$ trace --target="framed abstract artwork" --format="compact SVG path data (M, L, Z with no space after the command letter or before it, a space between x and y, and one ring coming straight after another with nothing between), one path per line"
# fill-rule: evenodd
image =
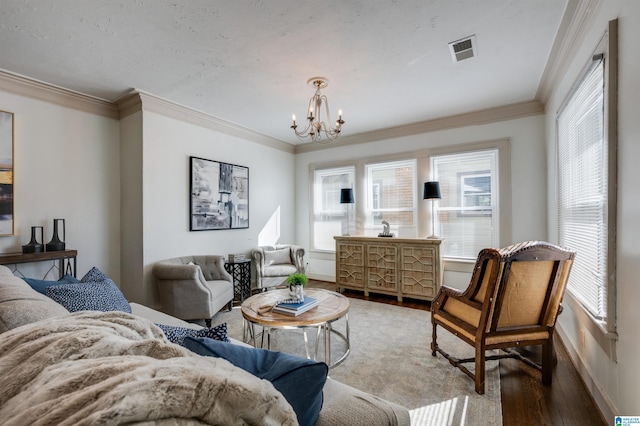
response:
M13 179L14 173L13 169L14 135L14 114L10 112L0 111L0 236L14 235L14 197L13 199L14 185Z
M194 231L249 228L249 168L242 166L209 160L191 156L190 161L190 230Z

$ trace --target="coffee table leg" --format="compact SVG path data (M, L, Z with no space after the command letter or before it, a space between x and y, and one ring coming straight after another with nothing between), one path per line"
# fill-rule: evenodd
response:
M311 359L309 348L307 330L306 326L303 330L304 342L306 355L307 359Z
M327 365L331 365L331 340L332 326L330 322L325 324L325 362Z
M267 349L270 350L271 350L271 328L269 327L265 327L267 334ZM263 332L264 334L264 331Z

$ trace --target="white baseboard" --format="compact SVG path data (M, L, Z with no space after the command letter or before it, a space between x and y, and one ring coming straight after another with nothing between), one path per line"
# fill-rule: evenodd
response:
M335 277L332 275L326 275L314 273L309 273L307 274L310 279L321 280L319 281L335 282Z
M558 322L555 327L562 341L562 343L566 349L573 364L595 402L598 408L607 422L611 421L618 415L617 410L606 394L602 390L594 378L588 366L584 364L578 353L565 332Z

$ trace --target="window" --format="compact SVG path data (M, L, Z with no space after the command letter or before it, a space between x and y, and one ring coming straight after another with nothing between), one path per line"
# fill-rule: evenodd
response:
M491 175L489 171L483 171L481 172L461 173L460 180L461 196L460 205L463 207L462 214L469 215L491 215L491 207L492 203L491 190Z
M416 207L417 195L416 160L395 161L378 163L365 165L367 196L367 213L364 235L377 235L380 230L382 220L389 222L392 231L399 236L417 236L416 218L417 214Z
M442 244L443 256L450 258L475 259L479 251L487 247L496 247L500 246L498 228L498 148L442 155L431 156L431 165L433 179L440 182L442 198L433 204L436 211L436 235L446 236Z
M354 188L354 167L341 167L343 168L319 169L314 171L313 235L312 240L313 248L320 250L335 250L335 242L332 237L343 233L342 227L348 217L348 213L344 205L340 204L340 190L343 188Z
M615 172L609 169L609 149L605 125L605 63L603 55L596 55L576 88L558 114L556 122L558 143L558 233L560 244L577 252L567 289L596 320L606 323L609 316L608 307L608 276L616 275L609 267L609 249L608 236L616 231L611 222L615 217L615 210L611 210L609 188L615 188Z

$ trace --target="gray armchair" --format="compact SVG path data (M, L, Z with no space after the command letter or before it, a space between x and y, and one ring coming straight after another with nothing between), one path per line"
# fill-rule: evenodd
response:
M204 255L200 256L186 256L166 260L156 263L151 270L156 283L161 304L161 310L168 314L184 320L205 320L207 326L211 326L211 318L226 305L231 309L234 296L232 276L225 270L223 256Z
M277 245L275 246L263 246L252 250L252 256L256 271L256 288L260 290L268 289L285 283L286 278L292 273L305 273L304 260L303 260L305 252L302 247L294 245Z

